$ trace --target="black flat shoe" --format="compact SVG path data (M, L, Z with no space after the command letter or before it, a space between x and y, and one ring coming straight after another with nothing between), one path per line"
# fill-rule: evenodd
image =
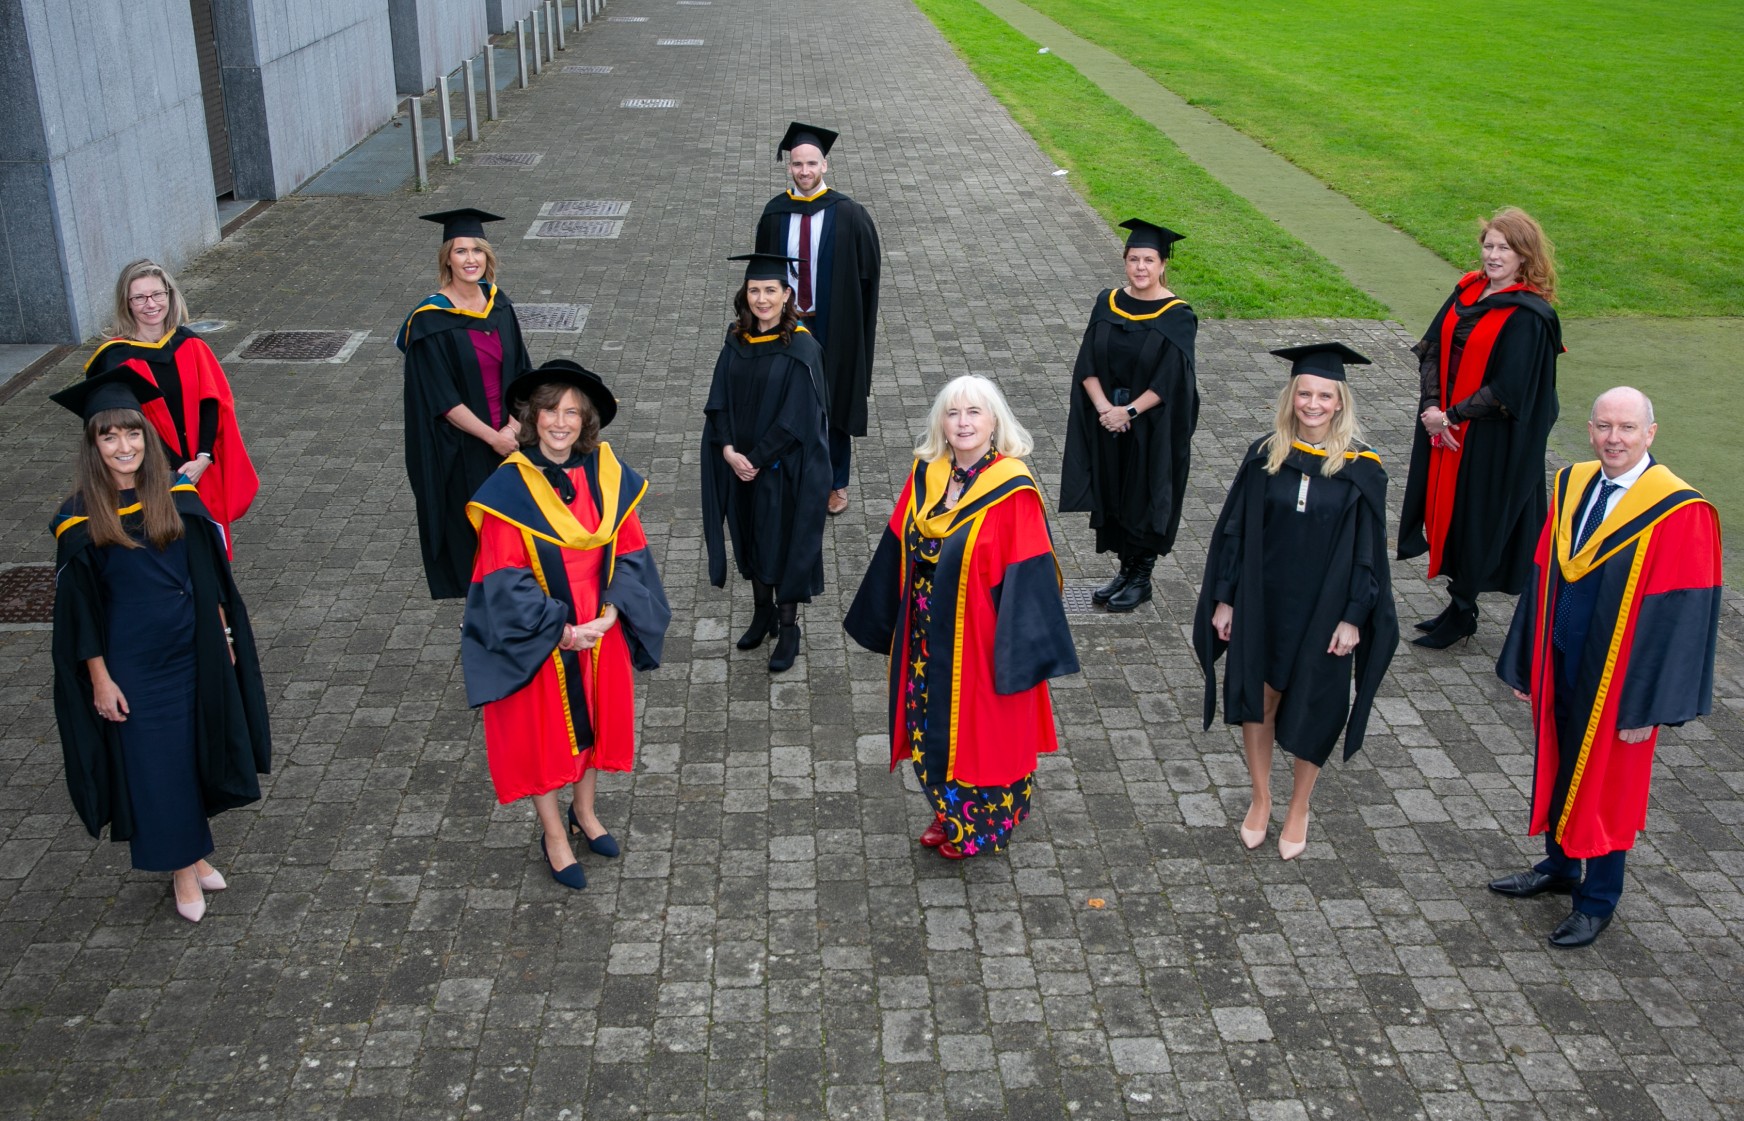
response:
M1109 613L1126 613L1134 610L1143 603L1150 601L1153 597L1152 581L1148 576L1138 575L1127 582L1105 605Z
M1477 610L1473 608L1468 610L1453 610L1431 631L1423 636L1413 640L1413 644L1430 649L1443 649L1474 634L1477 628Z
M1091 595L1092 604L1105 605L1127 585L1131 577L1130 567L1123 563L1120 569L1110 582L1094 590Z
M1533 870L1529 870L1490 881L1488 885L1489 889L1498 893L1518 898L1528 898L1547 893L1570 894L1578 883L1575 879L1554 876Z
M769 672L783 672L791 668L796 660L800 645L801 627L797 624L780 626L778 640L768 663Z
M755 611L751 625L737 641L736 645L739 650L750 650L759 647L767 638L775 636L779 629L779 620L773 605L766 610L760 605Z
M1441 626L1456 609L1451 602L1441 613L1429 619L1417 622L1414 626L1417 631L1430 632Z
M1596 916L1573 910L1549 935L1548 940L1551 945L1563 949L1571 949L1591 945L1610 924L1613 915Z

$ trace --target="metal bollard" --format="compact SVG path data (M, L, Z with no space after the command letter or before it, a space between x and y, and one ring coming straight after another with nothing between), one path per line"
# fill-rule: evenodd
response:
M531 61L532 73L536 76L542 74L542 56L540 26L540 19L536 9L529 13L529 22L532 34L531 43Z
M442 142L445 161L450 165L457 162L454 144L452 124L452 112L450 99L449 74L440 75L437 85L439 121L442 137Z
M499 119L497 99L497 89L495 48L488 38L483 48L485 71L487 119L494 121Z
M517 35L516 44L518 75L519 88L524 90L528 88L528 67L526 49L526 20L516 20L516 31Z
M556 35L556 50L563 51L567 49L564 10L563 0L554 0L553 4Z
M467 140L475 144L478 139L476 84L473 59L468 59L463 64L463 84L465 100Z
M421 102L418 96L409 96L406 101L412 136L413 160L417 186L419 190L428 189L428 180L425 162L425 150L421 114Z

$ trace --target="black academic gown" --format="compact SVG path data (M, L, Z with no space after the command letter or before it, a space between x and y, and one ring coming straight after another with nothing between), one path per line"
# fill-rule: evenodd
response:
M813 324L822 343L830 429L854 436L866 435L881 269L881 251L875 224L862 206L841 193L826 189L822 195L806 203L785 192L768 202L756 228L756 252L787 254L788 216L801 213L827 214L828 227L820 241L819 276L828 278L826 288L818 294L819 315Z
M470 329L497 332L503 350L502 391L531 368L511 302L503 290L485 282L488 304L482 315L444 307L428 298L410 314L395 342L404 353L406 458L409 481L415 497L421 552L432 599L465 598L470 584L477 538L466 516L466 503L503 459L487 444L449 424L444 414L463 404L488 424L490 415L476 352L466 332Z
M1089 511L1099 552L1137 550L1164 556L1171 551L1179 526L1199 408L1194 366L1197 317L1189 305L1176 299L1158 304L1159 314L1131 315L1119 304L1114 290L1106 290L1097 297L1073 369L1065 447L1061 472L1060 511ZM1103 429L1083 381L1096 376L1109 400L1135 401L1148 390L1157 393L1161 404L1139 414L1125 433L1114 435Z
M715 366L705 412L701 454L703 529L712 586L724 587L726 572L724 521L741 577L774 585L778 603L806 602L823 590L822 537L831 472L820 365L824 358L814 338L801 326L785 347L774 334L748 341L731 329ZM729 444L760 470L751 483L741 482L722 458L722 449Z
M1386 474L1373 451L1346 452L1346 466L1330 479L1320 475L1321 454L1297 443L1276 476L1266 475L1263 437L1249 448L1213 532L1194 623L1193 643L1205 676L1204 727L1209 728L1216 711L1216 662L1228 648L1223 717L1229 725L1264 720L1264 685L1282 689L1276 724L1276 742L1296 757L1323 766L1343 732L1346 760L1360 750L1372 704L1398 642L1398 622L1390 585L1385 528ZM1326 650L1340 621L1357 625L1361 640L1351 655L1334 656ZM1218 638L1210 623L1218 601L1234 607L1230 642ZM1306 512L1297 513L1295 504L1303 474L1310 476ZM1350 699L1353 673L1356 684L1354 704Z
M181 483L172 491L184 525L188 567L195 609L195 759L201 796L208 816L260 799L258 775L270 772L271 743L265 692L248 612L233 581L222 535L191 484ZM85 662L106 653L107 620L95 546L81 508L69 500L52 522L57 548L53 639L54 707L61 738L69 794L79 818L94 838L108 825L113 842L132 840L135 831L120 743L115 726L96 715L93 688ZM124 529L142 536L138 513L123 516ZM225 623L231 628L232 647L226 643Z
M1563 349L1559 318L1549 304L1534 291L1505 291L1458 308L1460 318L1477 318L1496 309L1515 308L1493 343L1482 379L1507 409L1508 416L1472 420L1466 424L1451 517L1447 528L1440 569L1456 587L1471 594L1492 591L1518 596L1527 585L1539 532L1547 515L1545 458L1548 436L1560 412L1555 380L1557 360ZM1411 559L1430 550L1425 519L1428 503L1431 445L1427 430L1416 422L1409 470L1401 508L1398 558ZM1439 368L1444 323L1459 294L1457 288L1437 313L1424 337L1413 347L1421 363ZM1446 379L1447 370L1431 370Z

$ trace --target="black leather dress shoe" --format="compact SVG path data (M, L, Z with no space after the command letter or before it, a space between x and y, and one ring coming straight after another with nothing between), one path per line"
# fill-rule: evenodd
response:
M1570 894L1579 881L1571 878L1559 877L1531 870L1489 881L1488 887L1493 891L1513 897L1527 898L1546 893Z
M1611 922L1613 915L1597 916L1573 910L1549 935L1548 940L1551 945L1565 949L1578 948L1592 944Z

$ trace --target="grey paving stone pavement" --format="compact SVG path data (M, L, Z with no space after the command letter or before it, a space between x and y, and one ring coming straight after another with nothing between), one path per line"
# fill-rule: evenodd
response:
M1525 714L1492 676L1507 605L1491 600L1468 646L1398 656L1364 754L1322 778L1306 856L1290 864L1236 842L1247 782L1231 730L1197 731L1200 683L1185 637L1206 534L1241 449L1265 424L1279 374L1268 348L1331 333L1379 359L1359 382L1369 432L1401 479L1413 394L1402 332L1375 322L1206 322L1199 357L1205 409L1183 537L1154 605L1122 618L1077 617L1084 670L1055 691L1064 749L1041 766L1036 812L1005 856L946 864L914 844L927 811L885 760L881 660L852 648L837 626L898 487L918 416L944 378L971 369L997 375L1038 437L1037 472L1056 480L1067 374L1091 297L1119 277L1118 243L905 0L691 2L620 0L595 24L467 151L543 152L536 167L437 169L429 194L281 201L183 273L197 314L237 324L212 339L221 357L259 328L369 331L348 363L228 362L265 490L237 533L238 572L262 639L279 759L262 803L216 818L217 860L232 882L197 928L175 917L164 877L132 873L122 847L91 842L68 809L49 697L48 634L0 629L0 1116L27 1118L1123 1118L1723 1118L1741 1115L1744 958L1744 678L1731 607L1717 714L1663 735L1650 826L1632 855L1620 919L1591 951L1557 954L1544 944L1557 904L1500 900L1482 882L1529 859L1523 791L1532 771ZM612 442L654 482L643 512L676 611L664 667L641 678L638 770L602 781L601 814L626 847L617 862L584 855L590 888L569 894L546 877L527 805L496 806L456 663L458 609L426 600L403 476L396 325L432 282L435 244L415 214L468 203L498 211L503 284L519 303L589 304L582 331L530 335L535 358L570 353L605 374L625 403ZM702 580L696 464L700 409L736 272L761 203L782 185L770 148L790 116L843 128L830 181L870 206L887 252L872 433L859 447L851 510L828 526L829 592L807 610L801 662L779 678L729 644L750 605ZM47 560L46 520L68 484L73 428L46 395L76 377L83 351L1 405L0 564ZM545 202L589 199L631 203L616 240L523 239ZM1103 576L1079 515L1055 527L1069 580ZM1418 619L1440 605L1415 565L1396 568L1402 615ZM632 98L676 98L672 109L621 109Z

